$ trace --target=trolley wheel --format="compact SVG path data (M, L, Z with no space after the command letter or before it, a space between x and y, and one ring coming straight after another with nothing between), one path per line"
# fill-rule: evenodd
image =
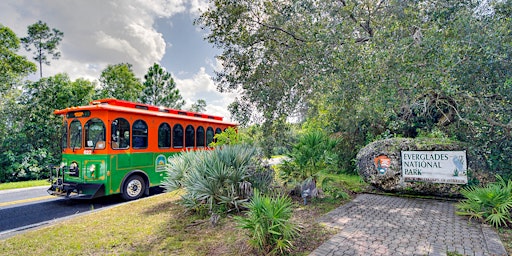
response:
M128 178L124 184L122 194L123 199L128 200L135 200L141 198L146 188L145 187L146 185L143 178L138 175L133 175Z

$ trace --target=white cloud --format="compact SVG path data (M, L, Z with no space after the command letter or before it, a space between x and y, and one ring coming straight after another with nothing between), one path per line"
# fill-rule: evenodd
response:
M189 108L191 104L194 103L199 99L205 100L207 104L207 109L206 113L210 114L223 116L226 120L230 120L230 114L227 108L229 104L233 102L236 94L234 93L221 93L217 91L215 83L210 75L205 72L205 68L203 66L192 78L182 79L174 78L178 89L179 89L182 96L188 104L185 108Z
M205 0L191 0L190 3L191 7L190 8L190 12L193 16L197 17L203 12L207 10L209 6L209 1Z
M5 0L0 3L0 18L0 23L11 28L21 37L26 36L26 28L38 20L44 21L52 28L56 28L64 32L63 40L59 46L62 56L58 61L52 61L51 68L43 67L44 75L51 75L61 72L67 72L70 64L77 67L90 65L99 66L101 70L109 64L116 64L124 62L131 63L137 75L141 77L154 62L159 62L164 55L167 46L162 34L153 27L156 18L169 18L178 13L186 11L185 0L140 0L122 1L118 0L104 1L99 0L91 1L72 0L62 1L45 0L37 1L21 0L23 1ZM83 73L77 70L68 74L73 78L90 75L91 70L83 69Z
M152 12L160 17L170 17L178 13L186 11L185 5L186 1L184 0L137 0L136 2L145 9ZM122 0L121 3L125 3Z

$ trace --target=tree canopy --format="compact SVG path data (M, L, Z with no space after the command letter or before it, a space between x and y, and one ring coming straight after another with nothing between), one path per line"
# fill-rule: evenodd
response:
M164 106L173 108L178 109L182 108L185 103L180 94L179 89L176 88L176 84L170 73L166 71L158 64L154 63L148 70L148 71L144 77L145 80L143 84L144 88L141 95L140 99L142 103L150 104L160 106Z
M102 72L99 79L100 83L100 87L97 93L96 98L114 98L124 100L133 101L137 101L143 90L143 86L140 81L135 75L132 69L132 65L127 63L120 63L122 64L108 65Z
M494 171L505 168L506 156L512 153L511 132L512 69L511 1L348 1L252 1L214 0L212 6L195 21L209 32L207 40L223 50L219 57L225 68L217 73L216 79L221 91L240 90L242 95L229 107L233 115L243 124L260 117L271 132L276 133L282 122L292 119L320 123L323 128L342 137L341 150L346 153L347 169L357 150L373 139L389 136L415 137L427 133L438 131L447 136L474 143L474 147L482 151Z
M199 99L194 103L192 104L189 110L195 112L205 112L206 110L207 103L206 102L204 99Z
M54 59L58 59L61 55L59 51L57 51L57 47L62 39L64 33L55 28L51 29L45 22L39 21L29 26L28 27L28 36L21 39L22 42L25 48L29 52L33 50L34 58L39 64L40 76L42 79L42 64L50 65L50 61L48 59L49 54Z
M25 57L21 56L16 53L20 47L20 40L11 29L0 24L0 94L13 87L19 80L21 78L36 71L36 66Z

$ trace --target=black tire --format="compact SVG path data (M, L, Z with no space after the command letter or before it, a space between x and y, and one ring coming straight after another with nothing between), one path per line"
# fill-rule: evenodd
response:
M144 179L138 175L131 175L125 182L123 186L122 195L123 199L128 200L135 200L141 198L144 193L146 189L146 185Z

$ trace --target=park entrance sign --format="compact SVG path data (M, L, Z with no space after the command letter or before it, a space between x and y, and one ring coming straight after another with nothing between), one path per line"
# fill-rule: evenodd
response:
M390 138L372 142L360 150L356 156L358 173L363 179L367 183L377 190L390 193L409 194L448 197L461 197L463 191L468 184L479 184L483 186L492 181L483 156L476 154L474 150L468 150L468 145L448 139L414 138Z
M461 184L468 184L467 173L466 151L401 151L401 161L403 182L427 182L438 183Z

